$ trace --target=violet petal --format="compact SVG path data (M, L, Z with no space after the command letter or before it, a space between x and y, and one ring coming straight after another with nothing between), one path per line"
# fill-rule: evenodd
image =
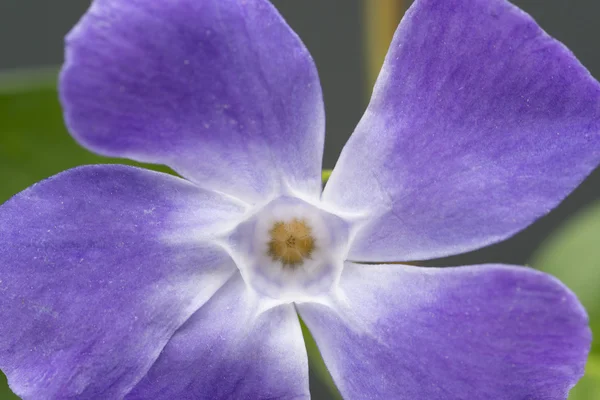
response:
M298 306L300 314L312 333L327 365L344 398L351 399L426 399L430 400L465 399L524 399L565 400L569 390L583 374L591 339L585 311L572 292L553 277L527 268L502 265L484 265L450 268L422 268L399 265L363 265L347 263L340 282L338 297L332 300L332 305L302 304Z
M292 190L314 198L321 194L320 171L324 137L324 112L321 89L314 63L301 41L267 0L191 0L169 1L134 0L95 0L87 13L67 37L66 62L61 75L60 90L67 125L75 138L85 147L104 155L124 157L146 162L167 164L185 177L204 187L221 191L251 202L263 199L271 193Z
M153 367L125 399L196 399L200 400L227 399L309 399L308 380L308 362L298 318L292 303L264 309L264 304L246 288L240 274L236 274L213 298L191 317L188 321L172 338Z
M596 167L600 160L600 86L567 48L542 31L532 18L505 0L417 0L406 14L395 36L367 111L344 150L323 194L324 200L336 207L364 215L363 223L348 258L358 261L404 261L433 258L469 251L504 239L522 229L554 207Z
M212 237L242 215L243 209L222 195L201 190L184 180L165 174L125 166L112 165L81 167L67 171L39 183L17 195L0 207L0 264L2 268L0 279L0 327L0 367L6 373L11 388L24 399L56 398L101 399L120 399L143 377L173 333L237 271L235 264L220 247L212 243Z

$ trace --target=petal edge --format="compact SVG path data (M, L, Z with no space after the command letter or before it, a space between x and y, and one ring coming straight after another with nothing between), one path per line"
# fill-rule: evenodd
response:
M554 278L527 268L502 265L485 265L450 268L420 268L398 265L364 265L347 263L340 285L340 296L332 309L321 305L303 304L299 306L299 313L309 328L338 387L345 398L400 399L525 399L564 400L569 390L583 374L591 339L585 311L572 292Z
M462 253L505 239L547 213L577 186L600 163L600 85L564 46L544 33L532 18L505 0L417 0L406 14L395 35L368 109L343 151L323 194L324 200L340 209L368 215L350 252L351 260L382 262L422 260Z

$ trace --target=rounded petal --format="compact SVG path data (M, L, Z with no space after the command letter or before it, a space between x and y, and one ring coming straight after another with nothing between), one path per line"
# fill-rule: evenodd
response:
M237 274L205 305L191 317L188 321L172 338L153 367L126 399L195 399L199 400L242 399L309 399L308 380L308 360L297 315L291 303L264 310L264 303L253 296L251 291L246 290L241 274Z
M67 37L66 62L61 75L60 90L66 122L75 139L88 148L102 154L168 165L184 176L206 187L237 196L251 202L290 189L316 198L321 192L320 170L324 136L324 112L321 89L314 63L304 45L267 0L191 0L169 1L135 0L95 0L88 12Z
M213 244L211 238L241 215L243 209L222 195L201 190L184 180L168 175L130 167L112 165L82 167L67 171L37 184L17 195L0 207L0 320L0 368L6 373L11 388L24 399L56 398L103 399L120 399L145 375L172 334L237 271L236 266L221 248Z
M461 253L502 240L522 229L554 207L600 163L600 86L566 48L543 32L529 16L504 0L417 0L407 13L396 33L367 111L344 150L324 192L324 200L337 207L365 217L350 252L350 259L357 261L406 261L432 258Z
M575 296L557 280L542 273L522 267L491 265L435 269L396 265L363 265L347 263L339 288L339 297L333 300L332 307L307 303L299 306L299 311L314 337L332 376L345 399L493 399L524 399L565 400L569 390L583 374L591 339L585 312Z

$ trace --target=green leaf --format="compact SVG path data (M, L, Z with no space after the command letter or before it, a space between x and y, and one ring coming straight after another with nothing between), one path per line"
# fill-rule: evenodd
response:
M552 235L540 248L533 257L531 265L538 269L554 275L575 292L586 309L590 317L590 321L593 331L600 332L600 203L595 203L578 214ZM593 345L593 351L600 352L600 344L595 341Z
M309 363L309 368L313 371L315 376L329 389L330 393L329 399L336 400L342 400L342 397L337 388L323 360L316 343L309 330L302 320L299 318L307 351Z
M327 169L322 171L322 182L325 183L327 182L331 175L332 171Z
M590 355L586 368L586 374L571 391L568 398L570 400L596 400L600 399L600 356L594 355Z
M593 332L600 335L600 203L595 203L582 211L566 223L546 240L532 259L531 266L556 276L572 290L576 293L589 314L591 327ZM594 340L592 344L592 353L589 358L585 375L570 393L569 400L595 400L600 399L600 344L598 340Z
M0 399L5 400L19 400L20 398L13 393L8 386L7 381L5 376L1 371L0 373Z

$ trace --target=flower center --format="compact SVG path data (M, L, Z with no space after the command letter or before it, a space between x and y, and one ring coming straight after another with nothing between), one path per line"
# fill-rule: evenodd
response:
M302 265L307 258L310 259L311 255L315 249L315 242L312 233L312 229L305 220L294 218L287 222L279 221L274 223L273 227L269 230L270 239L268 246L268 254L273 261L280 261L284 267L295 268Z
M245 281L256 293L284 302L301 302L316 298L333 289L342 270L348 242L349 232L347 223L337 216L320 208L318 204L311 204L297 198L282 196L260 206L238 225L227 239L231 254Z

